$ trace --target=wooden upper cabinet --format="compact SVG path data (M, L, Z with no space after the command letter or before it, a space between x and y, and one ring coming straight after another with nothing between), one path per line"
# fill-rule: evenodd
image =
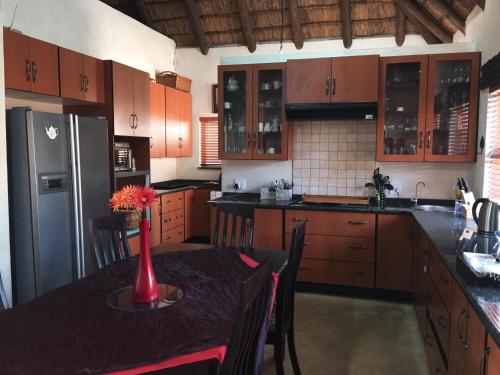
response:
M80 53L60 47L59 52L60 82L61 97L80 100L85 100L84 90L85 84L83 73L83 59Z
M376 159L380 161L424 161L424 141L426 114L427 79L428 65L428 55L423 55L411 56L385 57L380 59L380 73L377 130Z
M26 91L31 91L31 69L29 51L29 42L30 38L19 33L5 29L3 30L4 40L4 57L5 79L5 87L8 89L14 89Z
M114 135L129 136L150 137L151 128L150 123L150 95L149 74L138 70L113 61L112 64L113 88Z
M105 103L104 80L104 62L101 60L83 54L83 73L85 81L84 94L84 99L89 102L101 103Z
M382 289L404 291L408 292L412 290L413 247L412 239L413 221L411 216L401 215L387 215L378 215L377 258L376 287Z
M136 123L134 129L134 136L149 137L151 136L150 111L150 78L148 73L133 69L132 68L133 90L133 113L135 116Z
M166 137L165 130L166 132L165 123L165 86L152 82L150 84L150 106L151 128L151 147L150 158L161 158L166 157L166 147L165 143Z
M180 112L179 119L180 117L179 127L180 149L180 157L188 157L192 156L192 97L191 93L180 91L178 93L179 97L180 107L179 106Z
M114 124L114 134L124 136L134 136L133 109L133 89L132 68L116 62L112 62L113 88L113 102Z
M59 95L59 78L58 55L58 47L52 44L28 37L4 28L4 48L5 70L5 87L9 89L13 89L57 96Z
M286 98L287 103L330 103L330 90L332 66L332 58L321 58L319 59L309 59L291 60L287 61Z
M339 57L332 59L332 68L330 88L331 102L347 103L350 102L378 102L379 55L365 55L367 56Z
M71 50L59 47L59 54L60 80L61 97L97 103L104 103L104 68L103 61L79 53Z
M31 88L34 93L46 94L55 96L59 96L59 78L58 55L58 46L46 42L31 38L30 41L30 56L32 68L32 84Z
M425 142L425 161L436 161L471 162L476 159L476 144L479 85L480 53L456 53L452 54L429 55L428 89L427 94L427 112Z
M166 137L166 157L173 158L180 157L179 123L179 110L180 102L179 91L169 87L165 87L165 106L166 110L165 115Z
M487 347L489 351L487 360L485 374L488 375L493 375L500 374L500 348L496 344L493 339L489 336L487 342Z

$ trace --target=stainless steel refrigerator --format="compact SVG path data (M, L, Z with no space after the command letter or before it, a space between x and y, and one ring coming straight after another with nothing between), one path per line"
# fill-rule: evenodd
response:
M91 273L95 270L87 223L89 219L110 214L108 203L110 195L108 140L108 125L105 119L39 112L33 111L29 108L15 108L7 111L7 130L11 247L13 270L13 287L15 303L20 304Z

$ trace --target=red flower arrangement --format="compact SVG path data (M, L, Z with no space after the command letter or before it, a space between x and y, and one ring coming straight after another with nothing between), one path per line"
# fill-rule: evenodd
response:
M156 192L154 189L147 187L143 187L135 185L127 185L120 190L114 193L109 202L113 212L122 211L128 211L127 225L131 228L137 226L141 216L144 220L146 216L145 209L153 204L153 202L157 201Z

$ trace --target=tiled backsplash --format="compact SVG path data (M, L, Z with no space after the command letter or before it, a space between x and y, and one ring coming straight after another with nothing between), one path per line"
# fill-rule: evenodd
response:
M308 121L294 122L292 126L294 133L293 177L294 187L294 194L319 194L361 196L370 194L364 187L365 183L370 181L375 167L376 122L372 120L368 121L361 120L333 121Z

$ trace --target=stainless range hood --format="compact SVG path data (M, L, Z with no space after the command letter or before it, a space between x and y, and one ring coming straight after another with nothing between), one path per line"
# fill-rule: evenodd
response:
M347 119L375 119L377 114L377 108L378 104L375 102L357 102L355 103L322 103L312 104L308 103L302 104L286 104L285 107L286 118L288 121L299 120L324 120Z

